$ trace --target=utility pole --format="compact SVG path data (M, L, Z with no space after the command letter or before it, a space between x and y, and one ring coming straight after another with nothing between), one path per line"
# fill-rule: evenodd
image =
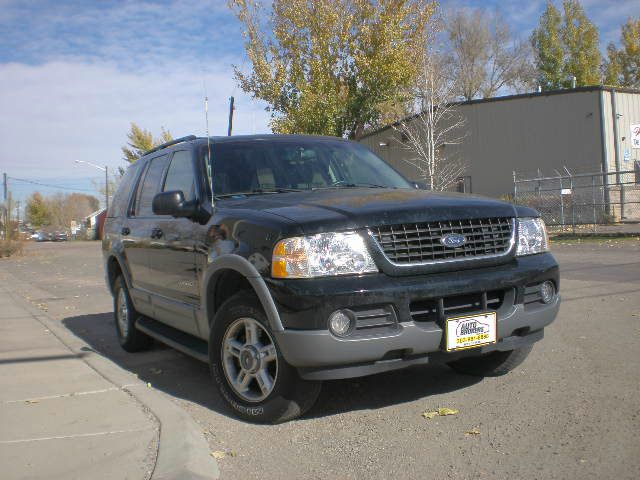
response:
M10 241L11 239L11 217L12 203L12 199L11 192L8 192L8 195L6 207L6 211L5 234L5 240Z
M228 136L232 135L233 122L234 108L234 98L232 95L230 98L229 110L228 129Z
M8 239L7 238L6 234L7 230L6 224L7 226L9 215L6 209L7 205L6 206L7 200L7 174L3 172L3 203L4 203L0 209L0 213L3 215L0 217L4 222L5 226L4 239Z
M18 201L16 201L16 209L17 227L17 231L18 237L19 239L20 233L20 211L21 203L18 199Z
M105 171L105 197L106 209L108 212L109 206L109 189L108 170L108 166L105 165L104 169Z

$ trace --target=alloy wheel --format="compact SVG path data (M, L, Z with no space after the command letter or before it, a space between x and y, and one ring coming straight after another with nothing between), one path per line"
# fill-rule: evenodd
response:
M271 336L265 327L259 322L251 318L239 318L228 327L223 338L221 355L224 374L229 384L237 395L248 402L258 402L266 399L273 390L276 383L278 371L278 363L276 347Z
M126 338L128 334L129 324L129 315L127 299L125 290L122 287L119 291L117 299L117 318L118 326L120 333L123 338Z

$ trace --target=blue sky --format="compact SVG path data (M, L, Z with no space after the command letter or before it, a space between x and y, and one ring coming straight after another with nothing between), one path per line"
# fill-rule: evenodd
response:
M74 160L85 160L114 168L122 164L120 149L131 121L158 133L161 127L167 128L175 135L204 134L203 101L205 83L209 100L210 132L214 134L226 134L228 96L236 96L235 133L268 132L268 116L263 105L242 93L233 80L232 65L246 66L240 25L222 0L135 1L122 0L80 1L76 0L28 1L0 0L0 172L7 172L9 176L89 190L101 178L99 170L74 164ZM526 2L456 0L442 3L444 10L480 6L499 10L519 35L528 36L544 8L544 0L533 0ZM582 0L587 13L600 29L603 46L619 38L619 26L631 15L640 16L640 0ZM53 190L13 181L10 186L18 198L23 198L37 188L46 193Z

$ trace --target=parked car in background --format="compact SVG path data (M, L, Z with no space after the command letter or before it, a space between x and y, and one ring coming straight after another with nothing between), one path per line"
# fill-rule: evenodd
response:
M68 240L68 236L67 232L63 231L57 231L52 234L52 241L60 242L61 241L66 241Z
M35 236L35 241L40 242L51 241L52 238L50 234L46 232L42 231L39 231L34 234Z

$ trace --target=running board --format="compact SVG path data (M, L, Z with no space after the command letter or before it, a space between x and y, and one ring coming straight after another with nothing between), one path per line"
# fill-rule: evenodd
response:
M208 348L208 344L203 340L147 317L141 316L136 323L136 328L155 339L181 352L205 363L209 363Z

